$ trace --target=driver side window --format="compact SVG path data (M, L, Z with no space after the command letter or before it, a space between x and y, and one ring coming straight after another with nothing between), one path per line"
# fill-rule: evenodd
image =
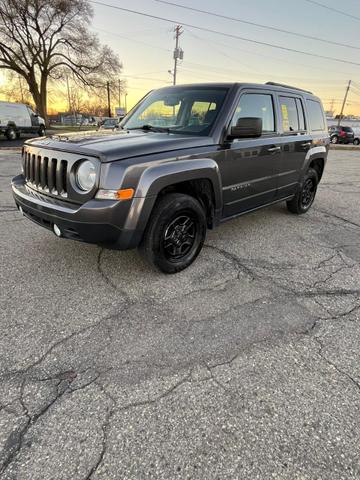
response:
M245 93L241 97L233 118L231 126L236 126L238 119L246 117L256 117L262 119L262 127L263 133L268 133L275 132L275 126L274 111L272 95L268 94Z

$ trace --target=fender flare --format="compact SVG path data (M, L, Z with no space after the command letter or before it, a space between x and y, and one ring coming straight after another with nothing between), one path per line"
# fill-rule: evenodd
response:
M320 146L315 146L309 149L306 155L301 171L301 176L299 180L299 183L301 183L302 178L304 174L308 169L312 161L318 159L322 159L326 164L327 155L327 151L328 153L326 146L322 145Z
M205 158L198 159L177 160L157 164L144 170L140 178L135 194L134 201L125 224L125 229L133 230L144 231L159 193L168 186L182 182L200 179L208 179L211 183L214 191L215 211L221 210L222 206L222 184L219 169L217 164L213 159Z

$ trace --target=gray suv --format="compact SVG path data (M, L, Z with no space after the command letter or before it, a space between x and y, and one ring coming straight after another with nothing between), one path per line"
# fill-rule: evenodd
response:
M152 91L139 102L120 124L116 132L82 132L26 141L22 154L22 173L11 181L16 205L25 216L61 237L124 249L139 247L140 251L163 272L173 273L188 267L201 251L207 230L219 226L222 222L277 202L286 201L290 213L301 214L307 212L313 203L318 185L323 173L330 142L321 101L310 92L280 84L217 83L174 86Z

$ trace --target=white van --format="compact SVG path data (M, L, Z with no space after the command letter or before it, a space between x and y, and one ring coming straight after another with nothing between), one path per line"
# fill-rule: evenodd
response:
M10 141L20 137L20 133L37 133L41 136L45 135L45 120L32 111L30 107L24 104L7 102L0 101L0 133L4 134Z

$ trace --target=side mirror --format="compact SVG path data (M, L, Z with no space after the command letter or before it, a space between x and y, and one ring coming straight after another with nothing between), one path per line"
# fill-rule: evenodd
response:
M244 117L238 119L236 126L232 126L230 132L230 138L256 138L262 136L262 118L254 117Z

